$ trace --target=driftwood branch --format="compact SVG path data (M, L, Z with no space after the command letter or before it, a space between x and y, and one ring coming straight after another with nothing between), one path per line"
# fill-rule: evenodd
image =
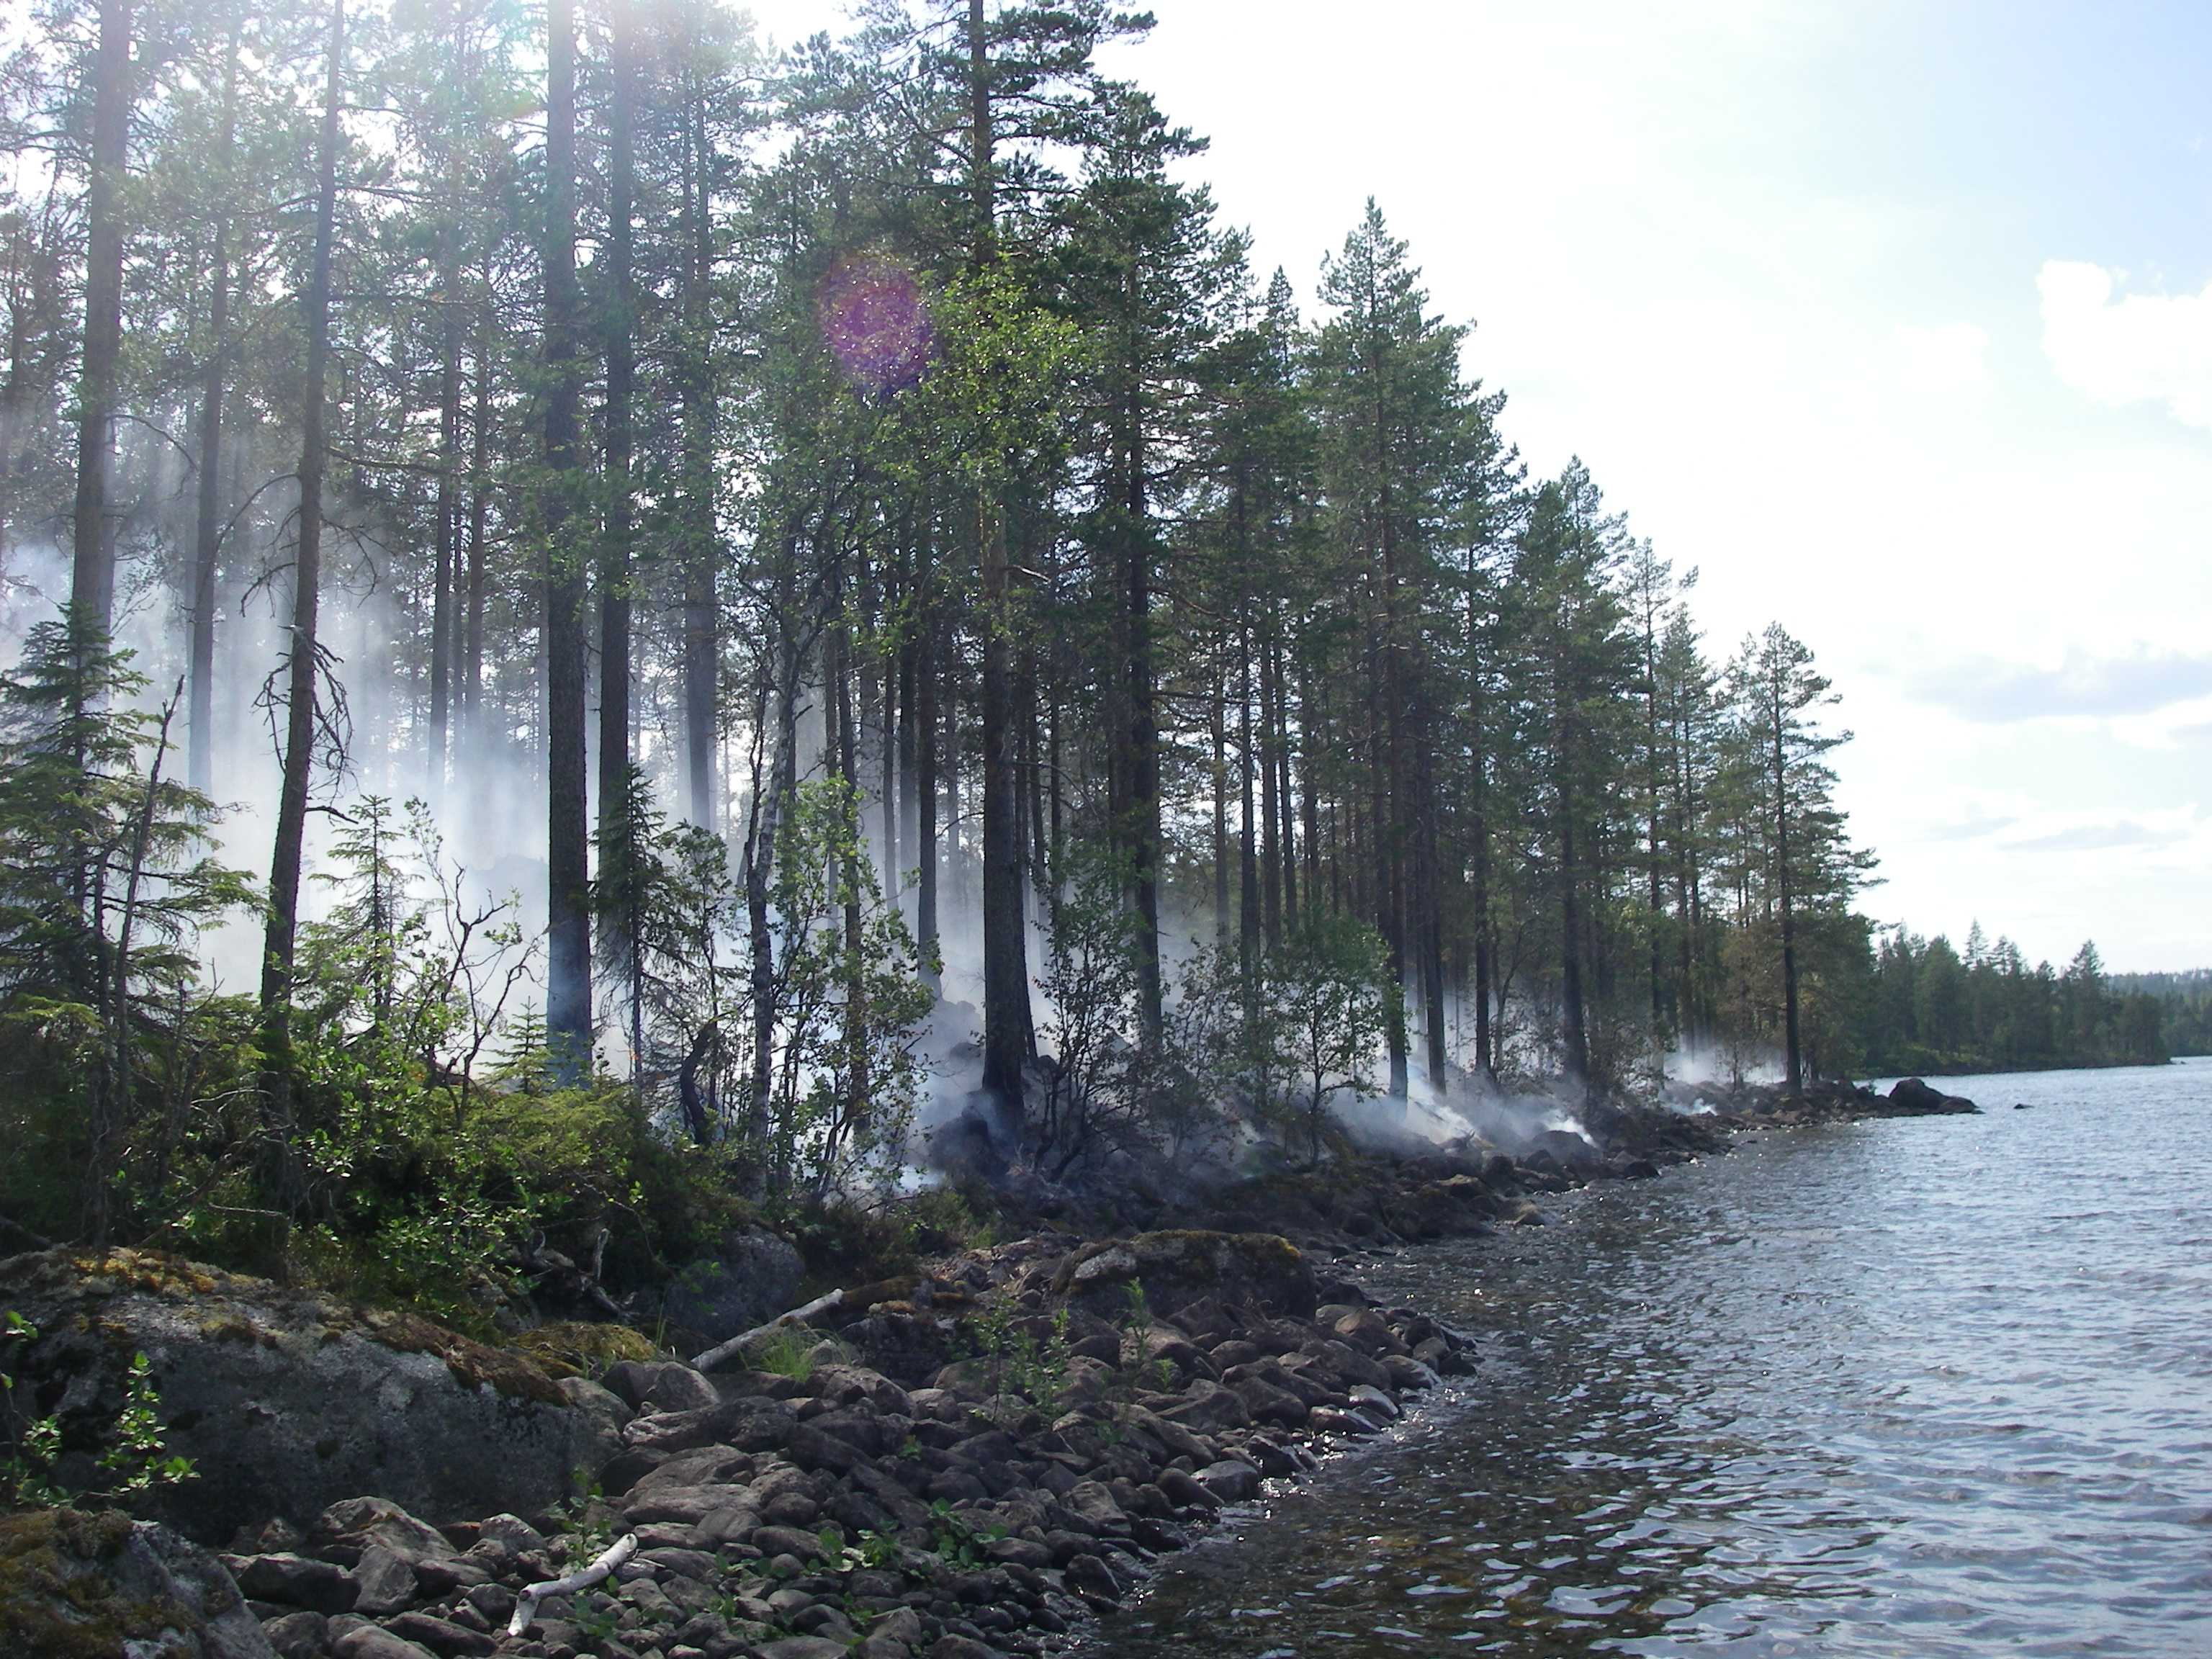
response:
M523 1589L507 1628L511 1637L521 1637L535 1617L541 1600L546 1596L568 1595L595 1586L609 1577L635 1554L640 1544L636 1534L627 1534L589 1565L559 1579L534 1583Z
M30 1243L36 1249L43 1250L54 1248L53 1241L3 1216L0 1216L0 1231L20 1237Z
M703 1352L690 1362L692 1368L703 1373L741 1352L753 1341L779 1328L802 1323L815 1315L834 1310L842 1304L845 1292L840 1288Z

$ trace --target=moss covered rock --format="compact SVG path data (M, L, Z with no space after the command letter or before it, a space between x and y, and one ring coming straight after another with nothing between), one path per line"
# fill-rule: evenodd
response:
M112 1511L94 1514L64 1509L0 1517L0 1653L31 1659L276 1659L272 1650L222 1564L167 1528Z
M38 1326L38 1339L10 1358L19 1412L60 1418L67 1455L59 1474L68 1481L72 1458L87 1466L122 1402L125 1380L134 1353L149 1356L169 1451L194 1460L197 1478L149 1498L146 1511L202 1542L222 1544L239 1528L282 1516L301 1527L333 1502L370 1493L438 1523L500 1511L534 1513L565 1496L594 1455L598 1426L529 1358L477 1344L413 1316L378 1313L153 1252L52 1250L0 1261L0 1302Z

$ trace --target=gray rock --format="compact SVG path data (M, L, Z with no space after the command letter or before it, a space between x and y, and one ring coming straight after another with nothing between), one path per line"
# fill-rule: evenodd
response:
M1212 1510L1218 1507L1222 1500L1191 1474L1172 1468L1162 1471L1156 1484L1176 1509L1199 1508Z
M548 1540L533 1527L513 1514L501 1513L491 1516L481 1522L479 1534L480 1541L494 1541L502 1545L512 1553L520 1554L544 1549Z
M1101 1558L1095 1554L1085 1553L1074 1556L1066 1569L1066 1581L1070 1589L1109 1601L1118 1601L1122 1594L1122 1588Z
M1978 1114L1979 1108L1967 1097L1945 1094L1917 1078L1905 1078L1894 1084L1887 1097L1895 1110L1906 1115Z
M803 1560L812 1559L822 1553L819 1535L795 1528L770 1525L755 1528L750 1542L765 1556L788 1554Z
M622 1506L626 1519L632 1526L656 1522L701 1527L715 1517L732 1512L749 1517L750 1523L758 1523L750 1488L740 1486L715 1484L696 1486L665 1485L625 1499ZM733 1527L726 1524L718 1535L724 1538L734 1535Z
M923 1638L923 1629L919 1614L911 1607L900 1607L885 1613L869 1627L870 1637L879 1636L909 1645L918 1643Z
M780 1449L787 1442L796 1424L795 1411L787 1404L756 1396L740 1396L696 1410L641 1416L624 1429L625 1440L635 1449L671 1453L721 1444L750 1453Z
M503 1584L494 1583L471 1589L463 1599L495 1628L503 1626L513 1612L518 1598L514 1591Z
M605 1387L637 1413L665 1413L694 1410L716 1404L720 1396L713 1382L691 1367L672 1361L624 1361L610 1367L603 1379Z
M763 1644L756 1650L762 1659L844 1659L848 1650L847 1644L833 1639L808 1636L795 1636Z
M33 1512L0 1519L0 1652L14 1655L73 1654L92 1650L88 1641L114 1644L110 1651L159 1654L165 1659L276 1659L275 1651L221 1561L165 1526L133 1521L116 1511L94 1515L67 1510Z
M323 1659L329 1644L329 1621L322 1613L303 1611L283 1615L262 1625L263 1634L278 1659Z
M599 1384L580 1376L559 1379L556 1385L568 1403L588 1421L589 1443L582 1451L586 1467L594 1470L600 1468L623 1449L623 1431L635 1414L617 1395Z
M441 1531L405 1511L400 1505L380 1496L344 1499L328 1507L316 1518L310 1536L315 1547L326 1552L358 1558L372 1545L380 1546L411 1566L456 1559L459 1553Z
M668 1322L696 1335L699 1348L711 1346L763 1323L795 1306L804 1263L792 1243L763 1229L726 1234L714 1255L690 1262L660 1293L657 1310Z
M1219 1383L1200 1379L1185 1390L1181 1402L1160 1411L1158 1415L1200 1434L1216 1434L1225 1429L1249 1427L1251 1419L1249 1411L1238 1394Z
M255 1599L282 1603L325 1615L348 1612L354 1607L358 1588L352 1574L334 1564L289 1553L282 1553L244 1559L234 1570L234 1579L242 1593Z
M333 1638L331 1650L337 1659L437 1659L431 1650L372 1624L363 1624L348 1630Z
M927 1650L927 1659L1002 1659L1000 1650L972 1638L956 1633L946 1633Z
M684 1577L704 1582L711 1580L717 1569L716 1559L705 1552L682 1547L661 1547L644 1552L640 1559Z
M1119 1525L1126 1522L1127 1516L1107 1486L1098 1481L1086 1480L1078 1484L1060 1501L1065 1509L1093 1528Z
M1199 1483L1224 1503L1241 1502L1255 1496L1260 1489L1261 1477L1259 1471L1249 1464L1237 1460L1223 1460L1199 1471L1195 1478Z
M811 1381L814 1393L835 1407L847 1407L863 1402L880 1413L910 1417L915 1413L909 1392L880 1373L863 1366L841 1364L818 1368Z
M419 1596L414 1565L379 1542L365 1550L352 1572L358 1591L353 1610L368 1618L380 1618L410 1607Z
M9 1367L66 1418L112 1419L122 1402L131 1355L149 1356L170 1451L194 1460L198 1479L149 1499L152 1515L201 1542L216 1543L281 1516L300 1526L335 1501L373 1491L434 1524L508 1510L532 1513L568 1495L574 1472L591 1456L596 1428L534 1364L407 1316L375 1314L152 1252L115 1250L97 1257L48 1250L0 1262L0 1302L36 1324L41 1334Z
M1310 1263L1289 1241L1271 1234L1176 1231L1141 1234L1131 1239L1100 1241L1079 1247L1063 1261L1053 1279L1052 1291L1080 1310L1109 1318L1127 1310L1132 1288L1140 1286L1152 1312L1169 1315L1201 1298L1260 1307L1277 1316L1310 1317L1317 1303L1316 1280Z
M425 1613L404 1613L386 1620L385 1627L389 1633L427 1648L444 1659L471 1659L493 1653L497 1644L493 1637Z

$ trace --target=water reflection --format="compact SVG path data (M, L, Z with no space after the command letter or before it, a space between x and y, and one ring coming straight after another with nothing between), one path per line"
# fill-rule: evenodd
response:
M2212 1369L2202 1325L2212 1261L2200 1182L2212 1145L2212 1066L1977 1080L1960 1087L1994 1107L2027 1100L2037 1111L1768 1133L1712 1163L1561 1200L1559 1224L1362 1268L1372 1288L1477 1333L1485 1364L1376 1445L1248 1515L1237 1541L1192 1552L1102 1634L1109 1655L1693 1655L2192 1654L2211 1652Z

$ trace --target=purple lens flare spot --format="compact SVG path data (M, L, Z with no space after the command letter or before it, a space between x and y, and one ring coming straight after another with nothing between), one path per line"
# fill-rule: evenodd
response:
M825 344L848 380L866 396L884 396L917 383L926 372L935 343L924 291L912 273L891 259L867 254L839 262L823 279L817 304L818 320Z

